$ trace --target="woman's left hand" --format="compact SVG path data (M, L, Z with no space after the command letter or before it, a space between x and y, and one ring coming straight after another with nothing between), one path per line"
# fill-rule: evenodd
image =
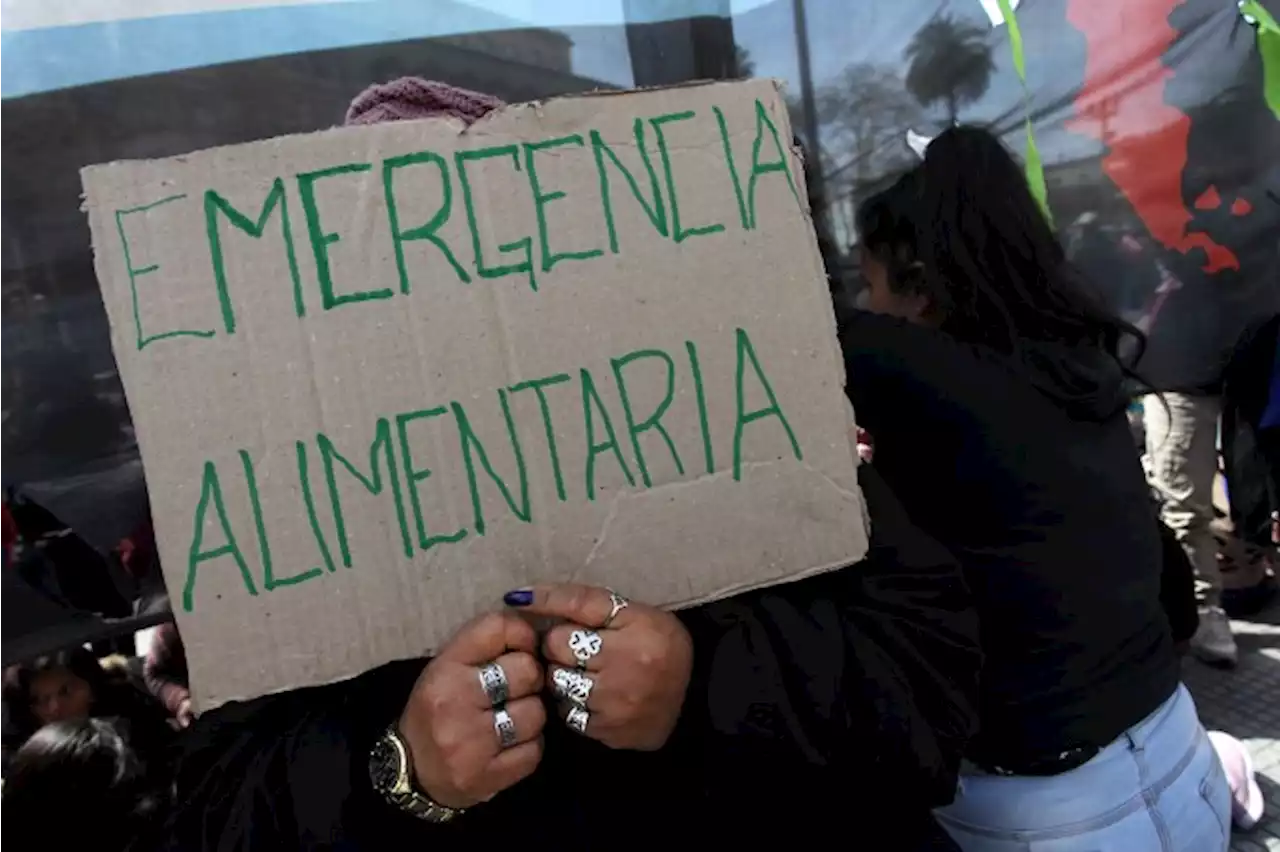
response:
M560 583L507 593L505 603L534 615L566 619L546 633L542 647L548 664L547 685L560 700L562 720L575 730L614 749L657 750L666 743L680 715L692 669L692 640L681 622L673 615L653 607L627 600L605 588Z
M185 729L191 726L195 720L196 716L191 698L187 697L180 702L174 714L175 719L179 728Z

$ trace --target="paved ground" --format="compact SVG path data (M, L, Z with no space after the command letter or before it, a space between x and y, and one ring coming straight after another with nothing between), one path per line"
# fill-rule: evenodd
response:
M1184 662L1184 677L1196 699L1201 717L1207 728L1225 731L1246 743L1254 757L1259 782L1267 802L1267 812L1262 823L1250 833L1236 832L1232 848L1236 852L1280 852L1280 604L1275 604L1265 613L1249 622L1233 622L1240 649L1240 665L1233 671L1218 671L1191 660Z

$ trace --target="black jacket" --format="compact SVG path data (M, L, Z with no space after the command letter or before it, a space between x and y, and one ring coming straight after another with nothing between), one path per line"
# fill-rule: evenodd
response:
M744 595L679 613L693 637L696 664L678 729L659 753L612 751L549 722L543 761L534 775L446 826L424 824L389 807L370 789L366 757L375 737L400 711L424 661L392 663L352 681L228 706L203 716L191 732L178 771L177 808L159 846L173 850L412 849L602 849L679 847L696 838L760 846L825 836L855 850L953 848L934 824L929 808L952 799L961 752L974 729L977 672L976 620L956 564L944 550L914 529L873 471L863 468L861 478L872 522L872 548L865 561L836 572Z
M876 465L914 522L959 558L978 608L985 661L980 712L982 731L971 755L981 762L1001 766L1025 765L1076 747L1104 746L1171 696L1179 677L1161 599L1161 546L1146 483L1125 417L1124 377L1115 362L1100 351L1030 344L1019 360L961 343L947 334L860 312L841 336L857 423L873 436Z
M1271 546L1271 513L1280 509L1280 428L1263 429L1261 424L1273 390L1273 375L1280 372L1280 313L1248 331L1237 345L1225 375L1222 402L1222 448L1230 498L1231 519L1238 537L1256 546L1264 548Z
M1171 528L1157 519L1157 526L1161 540L1162 561L1161 602L1170 626L1171 637L1176 646L1190 642L1199 627L1198 603L1196 599L1194 568Z

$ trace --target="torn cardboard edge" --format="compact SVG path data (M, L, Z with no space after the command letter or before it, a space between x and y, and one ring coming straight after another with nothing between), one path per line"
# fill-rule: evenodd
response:
M860 560L839 560L807 570L780 580L763 580L755 582L731 585L682 602L660 607L665 611L673 612L711 604L767 588L781 588L825 574L854 568ZM282 686L275 690L251 696L235 696L223 698L211 706L206 706L196 691L192 691L194 705L197 711L203 713L231 704L241 704L267 697L293 691L325 687L348 682L384 666L421 660L424 664L434 657L425 655L397 657L371 666L363 671L296 686ZM871 534L870 521L864 501L859 500L865 524L865 533L869 540ZM540 637L546 630L539 630ZM506 610L513 613L519 610Z

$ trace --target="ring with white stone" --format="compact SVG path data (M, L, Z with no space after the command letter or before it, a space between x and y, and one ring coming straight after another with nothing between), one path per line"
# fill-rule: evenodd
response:
M569 701L579 706L586 707L595 683L591 678L579 671L561 668L555 668L552 673L553 691L558 697Z
M583 707L577 705L573 705L568 709L565 719L567 727L579 734L585 735L590 718L590 711Z
M498 707L506 703L509 698L509 683L505 672L500 664L491 662L479 669L479 677L480 683L492 707Z
M588 662L602 650L602 639L599 633L593 630L583 629L574 629L570 635L568 645L578 663L579 668L585 668Z
M501 707L494 710L494 727L501 749L509 749L517 743L517 733L514 720L506 709Z

